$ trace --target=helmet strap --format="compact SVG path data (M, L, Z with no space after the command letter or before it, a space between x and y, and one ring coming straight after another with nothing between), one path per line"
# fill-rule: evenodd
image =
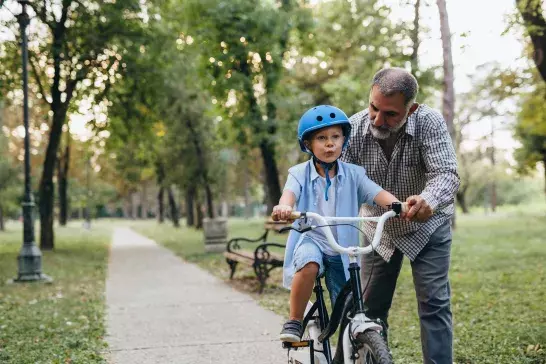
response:
M313 162L318 164L324 169L326 181L325 196L325 200L328 201L328 190L331 185L331 181L329 175L329 171L332 169L337 167L337 160L333 162L330 163L324 162L320 160L313 154Z

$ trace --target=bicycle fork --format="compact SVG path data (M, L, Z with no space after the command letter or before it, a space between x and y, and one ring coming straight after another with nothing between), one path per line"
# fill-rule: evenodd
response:
M361 281L360 276L360 268L356 262L352 258L349 267L350 278L352 283L353 303L355 314L345 328L342 339L342 343L338 343L338 345L343 345L343 354L345 363L350 363L354 361L354 342L356 337L360 334L370 330L374 330L378 332L382 332L382 326L367 317L364 312L364 305L362 297Z

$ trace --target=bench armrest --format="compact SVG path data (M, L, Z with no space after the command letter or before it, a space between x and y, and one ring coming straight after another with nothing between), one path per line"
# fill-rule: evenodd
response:
M232 238L232 239L228 241L226 249L229 253L240 248L239 242L249 242L251 243L264 242L267 236L268 232L267 229L264 234L263 234L259 237L255 239L250 239L242 237Z
M269 261L271 258L271 254L268 250L269 247L274 247L285 248L285 245L276 243L264 243L260 245L255 249L254 254L255 260L262 260Z

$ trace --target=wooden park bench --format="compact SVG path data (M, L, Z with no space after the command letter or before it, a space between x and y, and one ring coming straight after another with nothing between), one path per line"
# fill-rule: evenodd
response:
M259 237L255 239L251 239L242 237L234 238L228 241L224 255L231 270L230 277L232 280L238 263L240 263L252 266L260 284L259 293L262 293L267 279L271 270L275 268L283 266L284 259L284 255L268 250L272 247L285 248L285 245L276 243L267 242L267 237L270 232L274 232L278 233L281 228L291 225L284 222L275 222L269 218L264 224L265 232ZM259 245L252 251L241 249L240 242L256 243Z

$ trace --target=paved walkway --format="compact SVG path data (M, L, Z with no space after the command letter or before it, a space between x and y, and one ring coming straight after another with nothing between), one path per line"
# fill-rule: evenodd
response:
M122 228L114 230L106 289L107 307L107 330L111 363L119 364L160 363L204 364L221 363L225 364L286 363L286 354L277 338L282 322L282 317L260 307L250 296L241 293L194 265L183 261L166 249L128 229Z

